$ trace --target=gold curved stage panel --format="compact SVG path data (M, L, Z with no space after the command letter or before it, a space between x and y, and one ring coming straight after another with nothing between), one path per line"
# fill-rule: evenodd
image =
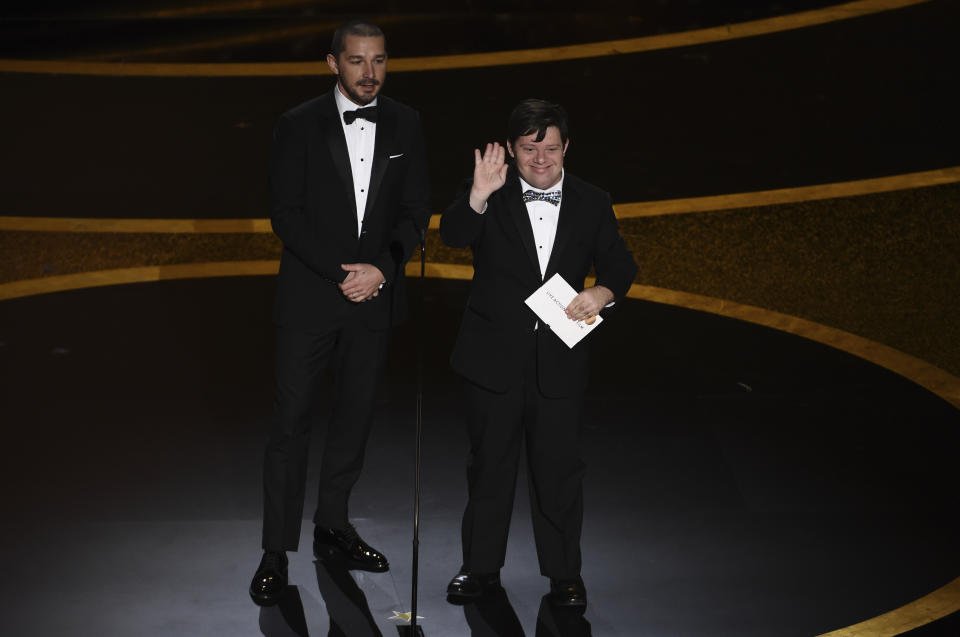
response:
M960 165L941 169L878 178L772 190L656 201L615 204L614 209L618 219L750 208L760 206L847 197L960 182ZM59 232L167 233L180 234L203 233L272 233L269 219L129 219L0 216L0 230L12 231ZM430 229L439 229L440 214L431 216Z
M132 219L96 218L41 217L0 217L0 230L10 230L44 232L107 233L152 233L175 234L233 233L239 234L264 233L272 232L269 219Z
M0 301L16 298L63 291L129 283L148 282L174 279L277 274L280 262L272 259L261 261L232 261L145 266L96 271L23 280L0 284Z
M444 70L538 63L636 53L719 42L809 27L924 3L930 0L858 0L825 8L752 21L669 34L546 48L426 57L397 58L390 61L390 71L395 72ZM235 63L135 63L17 60L0 60L0 72L51 74L176 77L295 76L331 74L325 62Z
M960 181L960 165L942 169L860 180L762 191L634 203L618 204L614 207L618 219L726 210L855 196L955 183Z
M960 577L946 585L915 601L887 613L860 623L823 634L817 637L893 637L915 629L960 610Z

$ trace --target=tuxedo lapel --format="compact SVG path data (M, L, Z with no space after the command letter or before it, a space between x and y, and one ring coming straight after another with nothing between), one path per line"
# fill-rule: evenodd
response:
M507 178L507 184L503 188L509 189L504 194L506 198L507 207L510 215L517 227L521 241L532 265L539 278L540 274L540 268L535 246L535 241L528 212L523 202L518 174L512 169Z
M321 111L321 123L319 131L324 140L339 178L346 191L353 215L354 223L357 217L355 193L347 146L342 126L339 120L340 115L332 91L326 95L329 96L328 103Z
M557 229L550 257L545 272L545 279L558 269L559 260L562 259L563 251L573 234L576 226L576 211L579 206L579 196L575 189L571 187L568 180L563 189L558 217Z
M381 98L379 105L379 110L374 147L374 154L364 216L365 221L373 209L389 160L389 154L397 128L397 121L396 112L385 98Z

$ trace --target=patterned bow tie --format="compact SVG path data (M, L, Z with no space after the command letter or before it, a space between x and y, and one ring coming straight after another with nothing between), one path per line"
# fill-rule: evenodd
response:
M527 203L531 201L545 201L555 206L559 206L561 198L561 191L559 190L548 192L540 192L532 190L528 190L523 193L523 202Z
M343 116L344 122L348 125L352 124L357 118L363 118L375 123L377 121L378 111L377 106L371 106L349 111L344 111Z

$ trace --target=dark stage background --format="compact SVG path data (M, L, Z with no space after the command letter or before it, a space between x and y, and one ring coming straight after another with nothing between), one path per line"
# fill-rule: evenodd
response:
M266 159L274 123L281 112L333 86L320 60L336 24L358 13L383 24L392 60L384 92L419 109L426 128L435 212L440 213L471 168L471 148L504 136L506 114L522 97L539 96L565 104L572 120L567 169L609 191L640 271L632 295L596 334L584 437L588 472L584 550L590 606L583 617L550 609L536 564L524 487L519 488L502 595L464 608L446 604L443 588L459 564L458 522L465 496L459 384L446 362L468 289L470 253L443 247L434 228L427 240L425 449L420 611L427 635L855 636L960 634L960 602L956 464L960 400L960 258L960 98L956 78L958 2L934 1L581 2L149 1L137 2L6 2L0 13L0 421L4 438L0 633L7 635L370 635L395 633L393 613L409 610L415 349L414 322L396 330L365 472L351 506L361 534L392 558L390 574L347 573L314 561L307 550L291 555L291 603L261 612L245 593L259 556L260 464L272 389L270 309L279 244L267 225ZM322 449L327 399L319 403L312 454ZM525 49L540 49L538 62L521 64Z

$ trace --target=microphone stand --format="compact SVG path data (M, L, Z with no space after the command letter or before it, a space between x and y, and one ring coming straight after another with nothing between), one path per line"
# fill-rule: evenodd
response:
M419 558L419 520L421 489L421 454L422 424L424 348L423 325L426 317L424 296L425 274L425 252L426 228L421 231L420 254L420 276L416 335L417 345L417 385L416 418L415 469L415 484L412 570L411 617L409 625L398 625L398 632L403 637L424 637L423 629L417 623L417 601Z

